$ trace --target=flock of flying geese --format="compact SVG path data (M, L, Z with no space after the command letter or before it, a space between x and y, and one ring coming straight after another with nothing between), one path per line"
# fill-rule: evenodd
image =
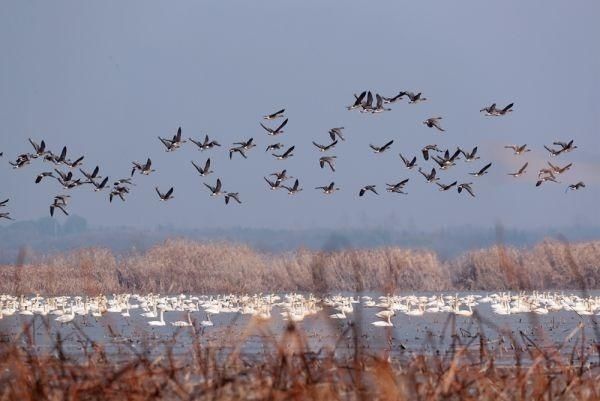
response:
M58 155L47 149L44 139L39 144L29 138L33 151L21 154L9 164L15 169L23 168L37 158L54 166L51 171L42 171L35 178L36 185L46 178L54 178L66 191L89 184L96 193L107 189L110 203L117 197L123 201L134 185L133 178L136 173L146 177L155 171L150 157L144 162L133 161L130 177L115 180L110 187L109 177L101 177L99 165L90 172L82 168L84 156L69 159L66 145ZM459 148L455 150L441 149L434 143L421 148L423 160L435 163L430 171L425 171L419 166L417 170L428 183L435 183L442 192L456 187L458 194L464 191L474 198L473 182L452 182L447 184L439 182L436 169L447 170L463 157L465 162L480 160L477 145L470 151ZM410 105L428 100L420 93L402 91L393 97L385 97L375 93L375 100L371 91L362 91L346 109L372 114L391 111L386 105L396 103L406 97ZM326 144L312 142L318 151L325 154L318 159L319 165L322 169L326 167L335 172L336 155L329 154L340 141L345 141L343 127L335 127L328 130L330 142ZM287 185L288 180L294 179L284 168L263 178L271 190L285 189L291 196L303 190L297 177L292 185ZM271 127L260 122L261 126L269 137L281 137L288 122L284 108L274 113L263 116L266 121L283 121ZM558 183L557 176L572 168L572 162L564 166L549 162L547 168L539 169L536 187L548 182ZM242 204L239 192L224 191L221 179L217 178L215 185L204 183L212 198L223 194L226 205L233 201ZM232 144L228 151L230 160L237 155L247 160L250 150L257 146L252 137ZM294 156L295 146L286 146L278 141L267 145L266 150L277 160L286 160ZM543 145L552 158L576 150L577 146L571 140L567 142L556 141L550 146ZM182 136L181 126L171 138L157 137L167 152L174 152L187 142ZM55 196L49 207L51 217L58 210L68 216L67 205L71 195L62 194ZM513 102L499 109L495 103L480 110L487 116L496 117L504 116L513 111ZM188 139L200 150L207 151L222 146L219 142L206 135L203 140ZM214 173L211 168L211 158L202 163L190 162L202 178ZM386 183L386 192L404 194L409 177L395 183ZM426 119L423 124L440 132L446 132L441 123L443 117L435 116ZM411 170L418 166L417 156L406 157L400 152L399 157L406 168ZM163 191L154 187L160 201L168 201L174 198L174 187ZM379 154L389 151L395 140L391 140L382 145L369 144L373 152ZM315 188L328 196L341 189L333 182ZM504 146L518 156L530 151L527 144ZM378 195L376 185L368 184L359 189L358 194L362 198L367 192ZM472 177L480 177L486 174L492 165L491 161L476 171L469 173ZM529 162L525 162L519 170L508 174L515 178L525 175ZM583 181L568 186L565 191L585 188ZM9 212L0 212L0 219L12 219ZM9 200L0 201L0 208L6 207ZM82 176L76 177L77 169Z
M205 316L200 326L214 326L211 316L229 313L248 315L265 320L271 319L273 310L277 308L283 320L299 322L310 316L320 313L326 308L329 312L325 315L332 319L351 319L357 304L366 309L376 309L372 315L380 319L370 323L374 326L393 327L392 317L399 315L418 316L439 313L449 313L470 318L478 305L488 304L494 314L507 315L530 313L541 315L561 311L575 312L579 315L591 315L600 314L600 296L583 297L561 293L541 292L511 294L510 291L486 295L470 294L415 296L386 295L376 298L366 295L361 297L334 295L320 298L310 294L224 295L211 296L181 295L172 296L128 294L116 294L111 297L104 296L88 297L74 296L44 297L37 295L33 297L0 295L0 318L16 315L51 315L58 323L70 323L78 316L101 317L108 313L119 314L126 319L135 316L147 319L148 326L166 326L164 312L182 312L187 314L187 319L167 322L172 326L181 327L193 326L191 314L199 312Z

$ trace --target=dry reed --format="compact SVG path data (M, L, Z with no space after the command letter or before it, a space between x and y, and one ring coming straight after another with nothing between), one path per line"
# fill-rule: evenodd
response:
M283 254L260 253L244 245L224 243L205 243L173 238L142 253L116 257L109 250L93 248L76 250L68 253L29 259L35 260L28 265L0 266L0 292L14 294L38 293L47 295L68 294L88 294L133 292L176 293L232 293L306 291L320 292L320 286L332 291L372 290L385 292L390 289L416 291L534 289L580 289L582 276L587 288L598 288L600 284L600 242L587 242L568 245L580 271L574 272L569 266L567 246L561 242L547 240L529 249L498 246L468 252L450 261L441 261L434 252L423 250L410 250L390 247L364 250L358 249L327 252L317 252L303 249ZM314 276L317 267L319 277Z

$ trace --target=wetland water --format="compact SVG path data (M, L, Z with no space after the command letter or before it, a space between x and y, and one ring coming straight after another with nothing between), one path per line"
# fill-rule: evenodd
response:
M383 297L378 294L344 294L318 299L308 295L252 296L246 297L177 295L170 297L117 295L106 300L106 306L100 311L93 309L94 301L65 296L57 300L43 299L5 298L0 328L1 341L22 344L40 353L56 353L56 340L60 338L63 353L75 357L91 353L100 345L112 358L127 358L141 351L160 354L168 347L177 355L184 356L194 343L217 350L225 355L234 351L250 356L272 351L276 348L294 350L300 341L318 356L319 350L334 349L340 353L352 353L356 344L364 351L377 355L385 353L394 357L409 357L415 353L451 353L458 346L468 346L475 350L484 345L501 359L512 360L516 351L540 350L561 347L561 353L568 355L575 349L587 350L599 341L600 290L586 294L563 293L510 295L499 293L490 297L483 293L461 293L451 296L433 293L422 293ZM56 320L61 314L53 314L52 310L60 310L63 316L74 316L70 322L62 323ZM299 335L290 335L289 326L293 322ZM373 322L388 322L388 327L376 327ZM191 321L191 326L177 327L172 324L179 321L182 326ZM153 326L149 322L160 322Z

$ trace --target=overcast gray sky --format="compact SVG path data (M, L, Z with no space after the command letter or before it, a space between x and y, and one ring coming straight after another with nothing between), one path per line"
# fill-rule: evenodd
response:
M183 227L241 226L246 227L342 227L363 224L386 226L412 223L432 228L468 222L486 226L500 221L509 226L558 226L573 223L599 224L600 174L600 54L598 50L600 3L596 1L417 1L294 1L265 1L91 2L69 1L4 1L0 18L0 122L1 126L0 197L11 197L10 214L20 221L45 216L53 195L64 192L54 180L34 185L35 174L51 167L39 160L26 168L12 171L7 161L30 149L27 138L44 139L55 153L67 144L72 158L84 153L86 170L98 165L111 179L129 175L132 160L153 159L157 173L136 179L137 185L125 203L107 201L107 193L94 193L89 186L74 190L70 210L97 225L151 226L170 223ZM450 148L478 146L482 159L472 165L463 163L441 174L441 182L473 181L477 199L453 192L441 193L416 172L404 169L397 154L417 155L422 146L431 143ZM390 97L400 90L422 91L429 101L417 105L395 104L391 112L373 116L345 110L355 94L366 88ZM580 149L554 160L559 164L575 163L557 184L534 188L535 172L549 159L541 145L573 138ZM297 148L290 161L276 161L263 150L272 141L259 126L262 115L285 107L289 123L279 141ZM180 125L185 137L199 138L207 133L225 145L219 150L201 153L189 143L174 153L165 153L156 136L172 136ZM337 146L338 167L335 173L318 168L319 153L310 142L328 143L327 129L344 125L347 140ZM304 191L292 198L283 191L271 192L261 177L284 167L301 181ZM244 204L225 207L222 199L211 199L202 181L213 183L220 176L226 190L239 192ZM229 143L253 137L258 144L246 160L226 156ZM478 110L489 103L515 103L514 112L503 118L485 118ZM204 180L196 174L189 160L203 161L210 156L216 173ZM408 196L384 194L384 183L409 178ZM175 199L165 204L158 201L153 187L175 187ZM444 135L420 123L434 114L443 116ZM513 156L503 145L528 143L534 150L524 156ZM343 190L327 198L312 188L334 181ZM391 152L375 156L367 144L381 144L394 138ZM381 195L358 199L359 187L376 183ZM516 181L505 174L530 161L529 175ZM467 174L490 161L494 163L489 175L474 179ZM589 185L585 190L564 194L565 185L582 179ZM420 159L419 166L432 167Z

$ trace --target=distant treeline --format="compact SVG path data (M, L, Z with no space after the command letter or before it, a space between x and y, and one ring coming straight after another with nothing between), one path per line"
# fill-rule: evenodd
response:
M498 245L483 249L470 251L448 261L441 261L435 252L427 250L414 250L391 247L367 249L345 249L334 251L316 251L305 249L276 254L257 251L246 245L216 242L198 242L186 239L171 239L144 251L117 256L107 248L88 248L42 257L29 257L29 262L19 266L12 265L0 266L0 293L21 294L84 294L95 295L101 293L244 293L298 291L322 293L342 291L380 291L386 293L402 291L416 291L569 289L600 288L600 241L569 244L553 240L546 240L533 247L520 249Z
M574 242L600 239L600 227L572 227L550 230L526 230L487 228L463 226L426 231L417 227L388 228L324 229L285 230L250 228L211 228L188 230L169 227L158 227L154 229L139 229L127 227L112 227L106 228L90 227L84 218L72 215L61 225L56 219L44 218L34 221L20 221L0 228L0 264L15 264L22 249L28 249L27 255L48 255L88 247L108 248L117 256L125 256L133 252L144 252L170 238L184 238L197 241L220 241L247 245L258 251L273 253L288 252L303 248L315 251L331 251L361 248L397 247L433 251L443 262L454 258L467 251L490 247L499 243L518 247L532 246L546 238L564 238Z

